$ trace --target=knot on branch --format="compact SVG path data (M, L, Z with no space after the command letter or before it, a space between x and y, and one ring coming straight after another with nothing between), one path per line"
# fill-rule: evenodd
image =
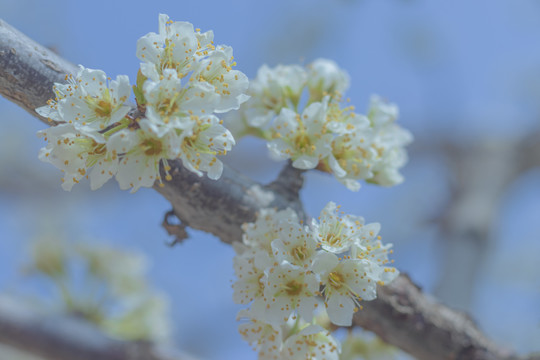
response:
M189 237L189 236L186 230L186 225L184 225L176 215L173 209L165 213L162 225L165 229L169 235L174 236L174 240L167 244L171 247L181 243ZM172 219L176 219L176 221L172 222L171 221Z

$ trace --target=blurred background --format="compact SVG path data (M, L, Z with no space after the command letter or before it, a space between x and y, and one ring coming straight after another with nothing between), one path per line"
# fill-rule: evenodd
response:
M140 61L135 57L136 39L149 32L157 32L157 15L164 12L177 21L188 21L204 31L213 29L216 43L233 46L237 68L253 79L259 66L310 62L321 56L334 60L351 75L351 88L346 94L359 112L365 112L372 92L400 105L399 124L413 132L416 141L409 148L410 161L403 170L406 182L390 189L364 184L358 193L352 193L328 174L309 172L301 195L308 213L316 216L330 199L343 206L345 212L364 216L367 222L381 222L383 239L394 244L395 265L424 289L452 307L467 311L490 337L522 354L540 349L540 185L540 0L484 0L474 1L380 0L168 1L150 2L136 1L0 0L0 16L14 27L74 63L104 70L110 77L125 73L134 81ZM169 324L169 342L200 359L253 359L257 356L239 336L235 319L239 307L232 302L232 248L207 234L190 230L191 239L173 248L168 247L169 237L160 225L169 205L155 190L142 189L135 194L120 191L114 181L94 193L85 182L67 193L60 188L60 171L37 160L37 151L45 143L35 135L45 125L5 99L0 99L0 278L0 295L54 302L56 294L47 279L28 275L35 242L47 237L71 243L100 244L123 249L145 259L149 284L169 300L161 315ZM264 142L244 138L224 161L260 181L271 182L283 164L269 161Z

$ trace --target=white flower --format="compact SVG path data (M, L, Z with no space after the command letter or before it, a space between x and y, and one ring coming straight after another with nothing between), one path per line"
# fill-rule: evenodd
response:
M176 71L169 69L165 69L161 80L157 82L149 80L145 82L143 91L146 101L146 116L153 131L160 137L173 129L177 129L190 134L195 122L192 117L204 114L206 111L211 112L218 98L213 92L211 87L206 84L199 83L193 84L187 88L183 88L180 80L177 76Z
M253 346L254 350L258 352L258 360L278 360L282 359L280 355L283 342L283 332L280 326L274 326L254 317L252 311L245 310L241 310L236 318L245 318L249 321L239 325L239 332L244 339Z
M57 121L63 121L73 125L78 131L91 132L101 137L97 132L123 119L130 109L124 104L130 95L131 89L128 77L124 75L117 76L117 79L112 81L107 86L107 77L103 71L81 67L75 78L68 76L68 84L55 84L55 91L58 99L50 102L47 106L36 109L39 114Z
M267 270L267 283L264 290L264 299L266 303L266 307L264 310L264 319L269 323L277 325L285 323L291 314L296 311L302 318L308 322L312 320L314 310L317 308L318 304L315 296L318 292L319 288L319 282L316 276L309 271L294 266L285 262L277 266Z
M352 133L347 133L337 137L332 143L332 151L328 158L328 163L329 167L338 180L344 184L350 191L357 191L361 188L358 180L367 179L371 179L374 175L373 171L374 163L376 162L378 154L376 149L369 144L369 131L357 131Z
M170 21L168 15L159 14L159 34L151 32L139 39L137 43L137 57L145 63L141 65L141 70L144 75L154 81L159 81L159 77L164 69L173 69L177 71L179 79L185 76L193 69L191 69L196 60L196 52L200 50L198 43L198 39L192 24L187 22L174 22Z
M245 93L249 85L248 77L241 72L231 68L237 63L233 62L232 48L228 46L220 46L213 51L207 58L203 59L197 64L197 68L191 77L199 82L210 84L213 88L213 93L218 95L219 100L214 109L215 113L221 113L238 109L240 105L250 98Z
M159 33L150 33L140 38L137 44L137 56L143 61L134 90L137 101L137 116L127 116L130 108L124 104L130 94L131 88L127 76L121 75L109 83L103 71L81 67L76 76L66 75L66 84L55 84L54 89L57 98L49 101L47 106L36 109L39 114L55 121L68 124L73 127L63 135L53 133L67 142L63 145L49 144L40 156L65 171L67 178L63 187L69 189L85 175L87 169L93 166L95 170L90 174L92 188L97 188L115 173L122 189L130 188L135 191L142 186L152 186L157 179L161 182L160 167L162 163L166 179L170 179L168 160L180 158L187 169L201 176L206 171L210 179L219 179L223 170L223 165L216 156L225 154L236 144L233 136L213 114L236 109L249 98L245 93L248 86L247 77L239 71L231 69L235 64L230 46L213 46L213 32L202 33L188 22L172 22L167 15L161 14L159 18ZM99 148L89 140L85 144L80 140L84 138L91 138Z
M214 34L212 30L202 33L201 34L200 29L195 29L195 34L197 38L198 42L198 48L200 49L204 49L201 55L201 51L197 52L196 51L196 56L205 56L205 51L208 51L215 47L213 47Z
M93 276L108 283L112 293L119 296L132 294L142 292L146 286L144 276L148 269L148 263L146 258L141 254L126 251L119 249L102 246L97 246L94 244L81 243L76 245L76 252L83 257L87 263L87 270Z
M361 230L364 224L364 220L361 216L346 215L341 217L339 213L339 207L333 202L329 202L322 210L318 219L312 219L312 229L314 237L317 239L321 248L327 251L338 254L348 251L353 244L355 244L357 238L363 234Z
M348 134L352 134L360 132L366 132L370 126L370 120L366 116L358 114L353 111L355 107L351 106L343 108L336 102L329 102L327 113L327 121L328 123L327 128L333 133L339 136Z
M267 144L272 158L276 160L280 160L289 159L293 160L292 166L301 169L311 169L316 167L322 159L326 157L331 151L330 145L332 140L332 135L326 131L326 120L327 98L325 101L313 103L306 108L301 115L287 108L283 109L273 125L273 140Z
M233 136L212 113L222 113L237 108L249 98L245 93L248 86L248 78L242 73L231 68L237 64L233 61L232 48L227 46L213 46L213 32L202 33L190 23L170 21L168 15L160 14L159 19L159 34L150 33L138 40L137 56L145 62L141 64L141 72L146 78L142 89L149 126L159 138L173 132L179 142L178 156L187 169L201 176L206 171L210 179L217 179L222 175L223 165L215 156L225 154L236 144Z
M368 117L372 125L373 131L371 145L377 152L377 161L372 165L373 177L370 181L385 186L390 186L398 184L403 181L403 176L399 173L399 169L405 165L407 161L407 154L404 147L412 142L413 139L412 134L395 123L398 115L398 110L397 105L383 101L380 97L374 95L371 99L368 113Z
M254 223L247 223L242 226L244 232L243 237L243 243L252 248L259 249L264 249L269 255L273 257L272 243L274 240L279 238L279 227L282 222L299 223L298 215L292 209L288 208L284 210L278 211L272 208L266 208L260 210L256 220Z
M399 109L396 104L387 102L383 98L378 95L372 95L370 99L369 107L368 112L368 116L374 128L377 129L384 127L393 123L396 121L399 115Z
M281 224L278 230L278 238L271 242L272 249L276 260L280 263L284 261L296 266L308 269L317 253L317 243L310 233L306 231L305 227L298 223L294 222L289 222L287 223L281 223Z
M325 303L327 312L330 319L334 324L342 326L351 326L354 312L360 309L359 301L364 300L372 300L376 298L376 287L378 279L371 276L371 272L366 274L366 270L370 265L369 260L365 259L347 259L340 261L336 255L328 252L323 252L314 262L313 267L313 271L319 275L324 286Z
M274 209L263 209L254 223L244 225L243 243L233 246L237 254L234 260L234 268L238 279L233 285L235 302L250 305L249 309L240 313L239 317L246 317L251 322L240 326L242 336L259 350L259 359L339 359L340 343L320 326L311 324L306 326L304 322L315 322L314 315L319 306L318 297L323 296L328 320L339 326L351 326L353 313L361 309L360 300L375 300L377 286L393 280L398 274L397 270L388 266L388 256L390 245L383 245L379 236L380 224L365 224L362 217L338 214L340 208L330 201L322 211L318 221L313 220L311 228L303 225L291 209L278 212Z
M170 73L175 71L177 79L187 78L179 97L191 102L190 106L185 106L180 110L184 112L191 110L197 114L214 112L221 113L237 108L249 98L245 93L248 87L248 79L241 71L231 69L237 64L233 60L233 49L228 46L220 46L216 48L213 44L213 32L208 32L201 34L199 29L194 30L191 23L170 21L168 15L160 14L159 19L159 34L150 33L139 39L137 46L137 56L142 60L141 69L142 74L155 83L162 81L163 77L171 77ZM181 88L180 81L176 87Z
M332 142L332 152L325 161L325 164L338 180L344 184L352 191L358 191L360 187L359 180L364 180L386 186L390 186L400 183L403 179L398 169L406 163L407 157L404 147L412 141L412 137L408 131L398 126L394 122L398 114L397 106L383 102L379 97L372 97L368 117L351 112L354 108L350 107L342 109L334 103L329 106L328 116L329 120L328 129L338 135Z
M162 162L168 181L170 167L166 159L172 159L177 157L180 143L179 139L175 132L168 132L160 138L152 131L151 126L146 118L139 121L140 130L124 129L112 135L107 143L107 147L122 155L117 174L116 179L119 183L121 189L127 189L132 188L132 192L136 191L142 186L147 187L151 187L156 180L162 181L159 171L160 162Z
M63 122L63 108L58 106L58 102L63 99L67 97L74 96L74 92L78 87L78 81L73 77L74 76L70 74L65 76L66 84L58 83L54 83L53 87L53 91L55 95L55 99L50 99L47 101L47 105L37 108L36 107L36 112L40 115L44 117L48 118L49 121L59 121Z
M319 276L324 287L325 303L330 320L337 325L346 326L351 326L353 313L362 307L358 303L362 300L372 300L376 298L376 287L391 281L400 273L394 268L386 266L389 262L387 255L392 244L383 245L378 234L381 226L377 223L365 224L363 218L359 217L347 216L342 219L329 213L337 210L334 203L329 203L322 212L320 217L321 225L314 222L313 227L319 238L330 239L322 248L337 253L349 250L349 254L340 259L334 253L323 251L313 260L312 271ZM333 234L340 234L334 242ZM328 243L337 245L328 247Z
M216 155L224 155L235 145L235 141L231 133L224 127L220 124L222 123L217 117L210 115L211 116L194 117L195 125L190 136L184 137L181 144L181 150L179 156L182 160L184 166L190 171L202 176L202 171L207 172L208 177L215 180L220 178L223 170L223 165L221 161L217 159Z
M96 189L100 187L117 172L118 166L118 158L115 152L107 148L105 144L100 142L100 138L91 134L84 134L74 128L72 124L61 124L54 127L38 132L39 136L43 137L48 141L48 145L40 150L38 158L42 161L50 163L64 172L64 176L62 186L65 190L69 190L84 177L88 176L89 169L93 167L89 174L92 190Z
M297 66L286 66L280 65L272 69L264 64L258 71L256 78L250 82L248 93L252 98L245 105L246 116L249 126L254 127L263 127L286 107L292 109L298 105L302 92L307 80L307 74L304 68Z
M358 191L360 187L358 180L373 177L372 167L376 156L376 150L371 147L372 130L370 127L370 122L368 118L353 112L354 107L341 108L338 103L331 103L328 112L328 129L337 135L333 140L331 145L332 150L326 161L329 171L333 173L339 181L346 185L349 190Z
M339 343L336 339L331 336L329 332L320 326L316 325L309 325L298 333L287 338L287 339L283 345L281 359L296 360L338 360L341 351Z
M264 251L259 249L245 252L233 258L233 265L237 279L233 284L233 300L239 304L248 304L254 300L262 298L266 281L266 277L265 270L273 264L268 254Z
M342 94L346 91L349 86L349 75L343 70L332 60L319 58L317 59L307 66L308 70L308 79L307 84L310 91L310 98L319 101L327 94L334 96Z
M380 285L383 285L392 281L399 275L399 271L393 267L387 266L391 263L388 259L388 254L392 254L392 244L383 244L379 235L380 227L379 223L373 223L367 224L362 228L362 234L356 238L355 244L351 248L350 255L352 259L368 260L369 262L365 268L365 272L375 281Z

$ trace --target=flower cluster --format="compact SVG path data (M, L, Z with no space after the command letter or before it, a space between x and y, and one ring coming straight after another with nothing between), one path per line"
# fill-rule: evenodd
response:
M383 245L378 234L380 227L377 223L365 224L364 219L358 216L344 215L334 203L330 202L323 209L318 219L313 219L309 226L305 226L292 209L279 211L264 208L259 214L256 222L244 225L243 244L235 244L234 268L237 280L233 285L235 302L250 306L248 310L242 310L238 316L248 320L240 326L240 334L259 351L259 359L338 359L339 343L326 330L314 323L314 316L325 309L331 322L341 326L351 326L353 313L361 309L360 300L373 300L376 296L376 287L391 281L398 275L398 271L389 265L387 256L391 245Z
M137 40L137 56L142 61L134 90L138 110L134 111L126 104L131 92L128 76L122 75L111 81L103 71L80 67L79 74L66 76L66 84L54 84L56 98L43 107L36 109L39 114L61 124L38 133L48 141L48 145L40 151L39 158L54 165L64 172L63 188L69 190L85 176L90 179L92 189L98 188L115 175L121 189L150 187L158 180L162 186L161 166L167 180L171 179L169 159L181 159L184 167L200 176L205 172L212 180L221 177L223 166L216 156L226 154L236 142L217 115L239 107L247 98L248 78L241 72L232 68L237 64L233 61L232 47L214 45L212 31L202 33L188 22L172 22L167 15L159 15L159 33L150 33Z
M54 84L55 98L35 111L59 125L38 133L49 143L39 152L39 158L64 171L63 188L68 190L84 178L89 179L92 190L98 188L114 176L122 189L139 189L172 180L171 161L179 159L188 171L214 179L220 178L224 167L216 156L226 154L235 144L234 136L252 135L265 139L271 157L275 160L290 160L293 167L304 170L315 169L331 173L350 190L358 191L361 179L384 186L396 185L404 179L398 171L408 161L404 147L413 140L411 134L396 124L399 108L377 96L372 96L366 115L359 114L341 100L349 85L349 76L332 61L319 58L306 67L292 66L262 67L251 84L243 73L233 69L236 64L230 46L214 45L212 31L203 33L188 22L173 22L163 13L159 18L159 33L149 33L138 40L136 53L141 62L135 85L131 86L127 76L121 75L112 81L103 71L80 67L78 74L65 76L66 84ZM234 268L237 280L233 285L235 302L249 306L238 313L238 318L246 320L239 326L241 335L259 352L259 359L309 359L334 360L339 358L341 345L324 326L321 316L337 326L351 326L354 313L362 308L361 300L375 300L377 286L392 281L399 272L388 264L391 245L382 243L377 223L365 224L363 217L346 215L331 201L309 225L305 225L293 210L262 209L254 223L244 225L243 242L235 244ZM63 273L57 262L55 266L44 267L53 276ZM91 270L100 257L87 253ZM132 89L137 107L126 104ZM217 116L229 112L226 128Z
M398 114L397 106L386 102L377 96L372 96L367 115L355 114L353 106L343 106L341 101L343 93L349 86L349 76L330 60L318 59L305 68L298 66L278 66L272 69L266 66L261 67L255 79L251 81L248 92L251 98L243 104L238 112L232 113L227 118L228 125L237 136L251 134L265 139L271 156L274 160L290 159L294 167L301 169L317 169L331 173L350 190L356 191L360 188L359 179L386 186L396 185L404 180L398 170L408 161L404 147L411 142L412 136L408 131L395 124Z
M24 269L27 274L44 276L58 294L55 307L67 314L75 315L92 323L109 335L120 339L159 342L170 341L171 329L168 300L165 294L152 287L148 280L148 269L147 258L142 254L96 243L70 242L54 233L40 237L31 243L31 261ZM37 302L45 308L48 303Z

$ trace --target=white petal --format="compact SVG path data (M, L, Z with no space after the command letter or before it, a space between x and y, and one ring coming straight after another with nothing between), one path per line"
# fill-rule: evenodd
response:
M99 188L113 176L116 174L118 167L118 161L107 161L101 160L94 166L89 176L91 189L95 190Z
M331 169L335 176L339 178L347 175L347 172L341 167L336 159L332 153L328 157L328 162Z
M333 323L340 326L350 326L352 323L352 319L354 312L354 303L350 297L342 295L335 293L331 298L327 299L328 306L326 310L331 321Z
M313 315L314 311L317 307L316 308L317 301L315 297L304 297L300 299L299 306L297 310L299 315L306 321L309 322L313 321Z
M217 180L221 177L223 170L223 165L221 161L217 160L213 165L209 167L209 169L207 173L208 177L213 180Z
M314 260L311 268L315 274L327 274L330 272L338 265L339 261L338 257L334 254L324 250L319 251Z
M300 169L312 169L314 168L318 165L319 161L318 157L303 155L298 158L292 163L293 167Z

